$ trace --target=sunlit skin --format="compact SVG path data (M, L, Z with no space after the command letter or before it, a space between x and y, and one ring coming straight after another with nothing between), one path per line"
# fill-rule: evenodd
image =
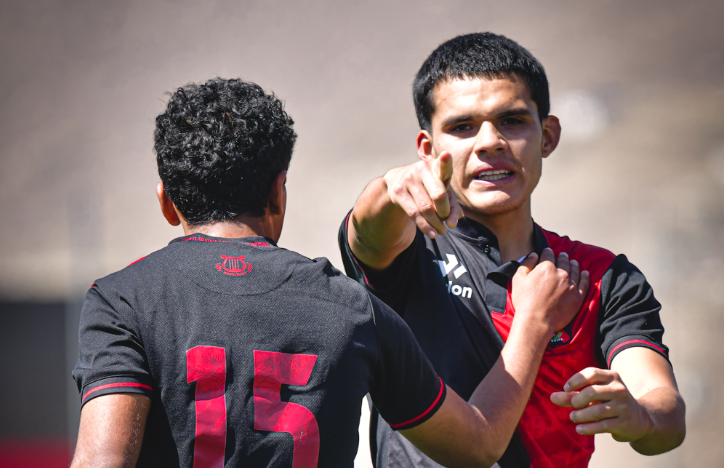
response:
M519 245L510 252L501 244L504 257L516 258L532 250L530 235L532 228L530 197L541 176L543 158L548 157L558 144L561 129L557 117L551 116L540 121L536 104L531 98L526 83L514 76L497 79L457 79L440 83L433 92L434 111L431 122L432 134L422 129L418 136L418 151L421 157L436 158L448 152L452 157L452 178L450 182L465 215L487 226L508 245ZM488 181L477 178L482 172L494 170L510 172L504 178Z
M348 241L356 257L370 269L384 270L414 241L418 229L428 237L434 238L455 227L463 214L490 229L497 238L503 263L519 259L534 250L530 197L541 177L543 160L557 148L561 133L560 122L554 115L539 119L537 106L524 82L514 74L498 78L473 78L442 81L434 88L430 130L421 130L417 136L418 162L389 170L384 176L370 182L356 202L348 227ZM657 454L673 449L683 441L685 433L684 404L679 394L668 361L645 347L619 353L612 363L612 370L588 368L572 376L565 389L550 396L553 404L572 408L571 418L579 434L611 433L618 441L628 441L635 450L645 454ZM593 402L602 403L589 408Z

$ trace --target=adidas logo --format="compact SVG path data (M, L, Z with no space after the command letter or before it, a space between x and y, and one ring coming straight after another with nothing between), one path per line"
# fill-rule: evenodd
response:
M464 265L460 264L455 256L450 254L446 254L447 262L440 260L435 260L438 264L443 277L447 277L451 272L456 280L464 274L468 272ZM472 288L468 287L463 287L452 282L453 281L448 281L448 285L447 287L448 293L465 298L472 298Z
M456 270L455 268L459 263L456 257L450 254L446 254L448 261L446 262L442 260L437 260L443 276L447 276L452 270L455 278L456 279L460 278L468 270L461 264Z

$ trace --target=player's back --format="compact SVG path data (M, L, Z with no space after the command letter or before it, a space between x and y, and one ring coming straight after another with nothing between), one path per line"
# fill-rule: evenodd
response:
M357 434L361 399L374 385L379 371L380 352L372 302L362 288L333 268L326 259L314 261L277 247L265 238L222 239L193 235L173 241L169 246L96 283L88 294L81 322L81 357L74 373L82 393L83 403L94 397L120 391L144 393L153 399L138 466L277 466L310 467L319 466L352 466L358 441Z

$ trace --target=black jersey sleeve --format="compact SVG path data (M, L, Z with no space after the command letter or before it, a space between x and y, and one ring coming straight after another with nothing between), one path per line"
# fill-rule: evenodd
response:
M87 293L81 313L79 332L79 358L73 371L73 375L81 395L81 405L98 396L114 393L140 393L150 397L152 393L152 381L142 343L135 326L132 311L126 302L118 300L110 300L96 284Z
M345 218L339 230L338 241L346 275L355 280L399 313L403 311L412 271L415 269L415 262L420 242L424 243L424 237L419 230L413 243L396 258L390 266L381 271L376 271L366 266L354 256L348 241L348 224L351 218L351 210Z
M601 288L600 329L600 347L605 364L609 368L615 356L625 349L632 347L646 347L660 354L668 360L668 349L662 342L664 330L659 314L661 306L654 296L653 290L640 270L628 261L625 255L619 255L614 260L602 278Z
M375 297L369 296L372 302L379 354L375 372L374 382L370 389L370 395L376 408L392 429L399 430L412 428L426 421L435 414L442 405L446 396L446 387L419 346L407 324L391 309Z

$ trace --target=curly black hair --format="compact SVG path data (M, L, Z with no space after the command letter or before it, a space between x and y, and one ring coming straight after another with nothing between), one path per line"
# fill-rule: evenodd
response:
M487 32L458 36L445 42L436 48L425 61L416 76L413 85L413 98L420 128L431 132L431 119L434 111L433 100L433 91L436 85L444 80L471 78L499 78L508 75L515 75L523 79L527 86L533 101L537 104L539 118L543 120L550 113L549 85L544 68L532 54L516 42L504 36Z
M159 175L170 198L190 225L200 225L232 219L241 214L256 216L264 216L273 180L280 171L288 169L296 139L292 119L284 110L283 103L272 94L267 94L257 84L236 79L214 78L202 84L189 84L171 93L166 111L157 117L154 137Z

